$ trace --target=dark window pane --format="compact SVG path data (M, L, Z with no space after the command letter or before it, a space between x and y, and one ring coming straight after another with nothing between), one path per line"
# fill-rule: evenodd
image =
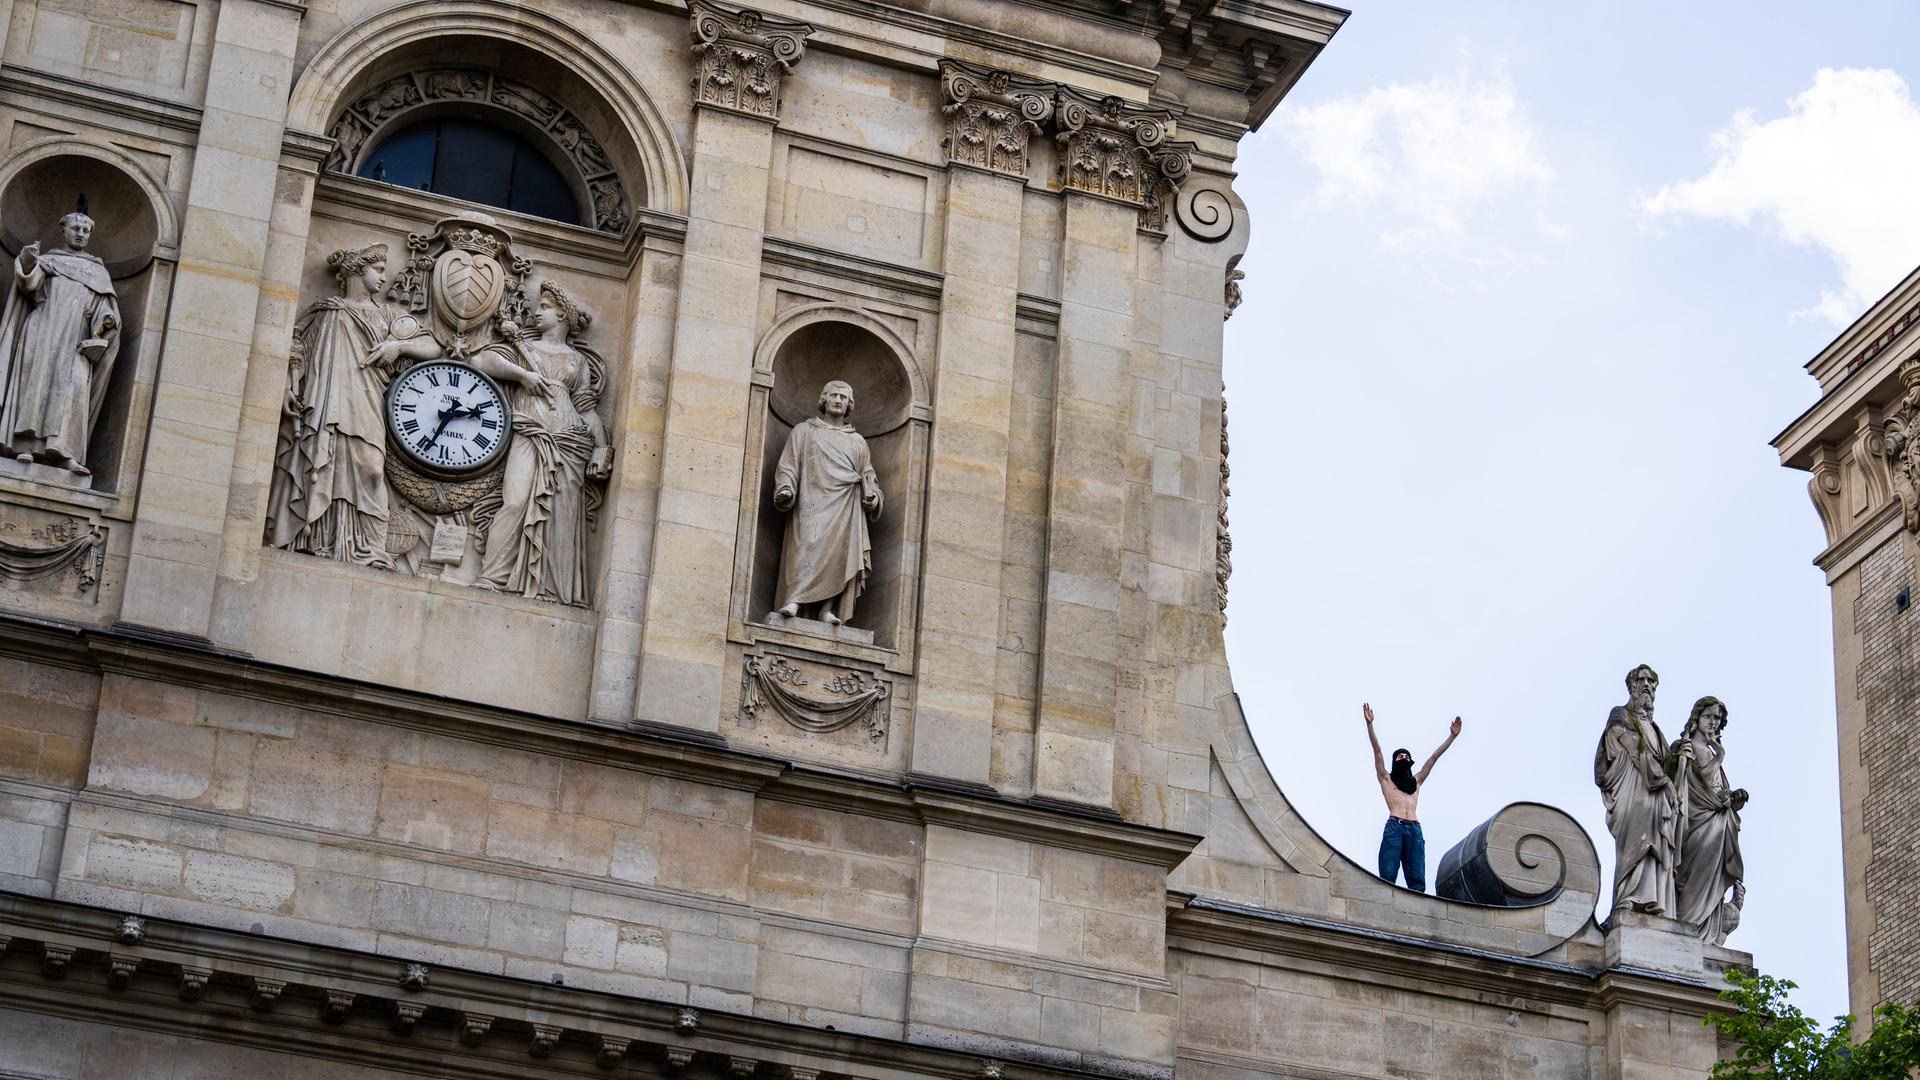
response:
M567 177L528 141L484 123L464 119L450 118L418 122L381 141L358 172L360 176L527 214L576 224L581 222L580 211Z
M440 140L432 190L447 196L497 206L507 205L517 140L503 131L470 120L448 119L441 123Z
M515 158L509 209L535 216L577 223L580 219L576 201L565 178L547 158L531 146L522 143Z
M414 189L429 188L432 179L439 124L431 121L408 127L382 142L366 159L359 171L359 176Z

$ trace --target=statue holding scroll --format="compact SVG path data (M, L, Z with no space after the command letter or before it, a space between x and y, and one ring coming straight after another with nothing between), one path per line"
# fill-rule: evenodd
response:
M111 279L101 259L85 251L95 224L81 207L60 220L65 246L43 253L36 242L26 245L13 262L0 321L0 446L22 464L38 463L66 468L77 477L91 474L85 463L89 438L104 402L120 340L120 314Z
M775 603L780 616L793 617L818 611L820 620L835 625L850 621L873 564L869 521L880 516L884 501L867 442L851 425L854 395L849 383L837 380L826 383L819 398L819 415L795 427L778 461L774 478L774 508L791 512L785 532Z

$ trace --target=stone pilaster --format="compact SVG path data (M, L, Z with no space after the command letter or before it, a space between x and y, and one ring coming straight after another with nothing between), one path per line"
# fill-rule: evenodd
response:
M947 64L942 71L947 103L949 171L937 413L933 439L920 639L920 666L911 768L916 772L985 784L990 772L1006 517L1008 443L1013 399L1017 266L1028 137L1051 112L1051 99L1034 85L1015 85L1010 76Z
M208 89L194 154L165 346L160 362L138 514L129 559L121 621L199 638L209 635L250 358L286 341L286 328L259 316L263 306L287 300L264 293L263 282L300 16L296 7L262 0L230 0L219 8L206 81Z
M1132 359L1133 296L1140 203L1072 190L1066 194L1063 231L1061 299L1041 664L1034 779L1035 795L1104 807L1112 806L1115 722L1120 641L1122 537L1125 515Z
M656 529L650 568L635 708L635 719L713 734L718 730L752 358L759 327L758 296L774 127L777 120L778 75L767 93L736 87L747 97L714 98L744 71L762 73L746 56L758 50L778 72L798 59L807 27L696 1L691 10L698 94L692 141L692 189L674 330Z

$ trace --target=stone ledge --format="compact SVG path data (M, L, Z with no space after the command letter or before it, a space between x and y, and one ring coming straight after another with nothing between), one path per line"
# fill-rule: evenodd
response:
M526 1076L592 1075L594 1065L611 1068L626 1059L658 1061L662 1071L703 1059L736 1076L847 1078L865 1080L975 1080L990 1071L1014 1080L1088 1075L1085 1070L1034 1066L1000 1069L980 1055L745 1016L442 967L423 968L411 985L405 960L152 919L130 929L121 913L64 902L0 893L0 1004L11 1009L247 1045L441 1075L457 1057L477 1075ZM511 1061L500 1053L517 1049L525 1056Z

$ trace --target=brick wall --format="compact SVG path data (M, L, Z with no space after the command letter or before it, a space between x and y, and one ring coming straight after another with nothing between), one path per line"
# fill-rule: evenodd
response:
M1863 804L1865 829L1871 840L1871 856L1865 871L1865 890L1877 918L1868 939L1868 964L1878 976L1882 999L1910 1002L1920 999L1920 845L1913 841L1920 828L1920 799L1910 781L1920 774L1920 673L1915 650L1916 609L1899 610L1895 599L1902 589L1915 590L1914 566L1906 545L1898 540L1885 545L1862 563L1854 626L1862 653L1855 685L1866 710L1860 750L1868 785Z

